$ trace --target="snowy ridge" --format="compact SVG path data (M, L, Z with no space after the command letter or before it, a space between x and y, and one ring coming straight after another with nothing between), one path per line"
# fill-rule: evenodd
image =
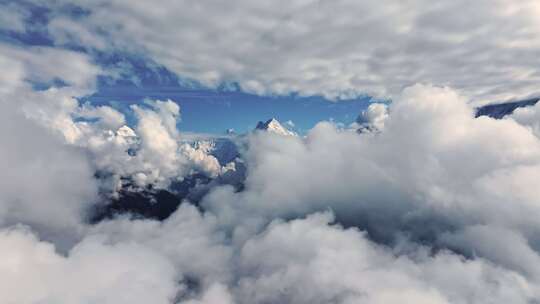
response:
M273 118L271 118L265 122L259 121L255 129L256 130L260 130L269 132L280 135L287 136L297 136L297 134L296 133L289 130L282 126L277 119Z

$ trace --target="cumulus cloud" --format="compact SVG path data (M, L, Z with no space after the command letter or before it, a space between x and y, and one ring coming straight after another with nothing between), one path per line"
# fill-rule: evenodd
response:
M359 129L361 132L362 128L377 130L379 131L383 129L385 122L388 117L388 106L384 104L380 103L371 103L367 109L361 112L356 121L356 122L351 125L352 128L361 128Z
M135 113L136 125L133 129L125 125L125 119L123 114L107 106L93 107L88 105L83 107L75 112L82 117L99 119L94 123L80 122L75 124L83 134L75 143L92 151L94 161L100 171L113 174L115 179L123 177L130 178L140 187L151 185L160 188L166 188L171 182L180 180L189 175L196 172L202 173L210 177L215 178L225 170L216 158L211 153L213 148L210 141L182 142L181 136L176 126L180 118L180 106L171 100L161 101L147 101L142 105L132 105L131 110Z
M439 241L446 246L460 251L470 256L479 255L486 257L494 263L522 273L527 278L533 281L538 281L540 273L540 269L537 265L540 258L537 251L530 246L528 240L521 234L514 230L500 227L485 225L473 225L452 233L443 234Z
M200 299L194 299L183 302L185 304L211 304L215 303L224 304L230 304L234 303L231 295L225 286L219 284L215 284L210 287L202 296Z
M380 303L405 302L428 303L457 303L502 302L507 301L524 303L538 296L537 287L524 285L525 278L516 273L506 271L481 260L467 261L446 251L431 257L423 248L418 248L412 257L404 256L397 258L386 248L375 245L365 238L364 234L355 229L346 229L333 225L328 225L332 220L331 214L325 213L312 215L302 220L295 220L288 223L275 222L259 236L247 242L241 253L243 270L246 276L241 278L239 292L243 298L242 303Z
M539 198L531 183L536 177L540 160L540 143L538 138L527 128L511 120L496 120L489 118L474 118L473 110L462 97L450 89L427 86L414 86L404 91L402 95L391 104L384 131L373 137L340 130L328 123L320 123L304 138L273 137L256 134L251 137L247 154L248 176L245 184L246 190L238 193L227 187L214 189L203 201L203 205L214 213L239 236L249 231L255 231L274 217L291 218L330 208L335 211L337 219L341 223L366 229L375 240L393 243L403 234L415 240L434 242L442 232L449 232L472 225L491 223L495 226L511 229L524 236L536 249L538 228L535 222L540 209L537 203Z
M117 188L121 187L120 178L130 178L132 182L141 187L152 185L158 188L167 187L171 182L179 180L197 171L211 177L216 177L226 171L215 157L211 153L211 149L190 141L182 143L182 138L176 126L180 118L180 106L171 100L149 100L140 105L134 105L130 108L135 118L135 124L132 128L126 125L125 115L109 106L94 106L88 103L80 105L78 100L70 95L74 90L70 88L53 88L43 91L35 92L26 87L23 91L26 99L21 100L20 107L25 116L45 128L70 145L82 148L90 157L95 170L105 174L112 174L111 182L107 187Z
M8 102L2 101L0 115L0 143L3 148L0 152L0 169L3 173L2 183L0 183L0 225L4 226L20 222L42 226L42 233L57 233L59 229L64 233L79 226L86 213L86 209L97 200L97 184L93 177L94 172L91 164L82 151L67 145L37 124L30 121Z
M516 121L517 122L530 128L534 134L538 137L540 137L540 103L536 103L536 105L528 107L519 108L514 111L508 118Z
M105 51L126 50L149 57L182 77L194 79L208 86L216 86L223 82L236 82L246 91L261 94L284 94L295 92L305 95L319 94L331 98L346 98L367 93L386 97L399 95L403 88L419 82L452 86L474 101L483 102L522 97L539 93L537 86L539 76L536 56L540 46L539 16L540 8L536 0L516 1L509 0L455 1L441 4L425 0L403 1L282 1L263 4L240 0L231 3L178 1L163 0L156 3L94 0L77 2L88 14L74 18L57 13L49 24L49 32L58 44L80 43L83 48Z
M178 142L178 132L176 128L176 118L179 114L179 107L171 101L162 102L158 101L152 104L155 110L148 110L135 105L132 107L138 119L136 130L141 138L142 149L139 153L141 157L147 160L151 171L147 174L140 172L138 178L142 179L146 179L148 175L152 175L158 178L161 173L168 175L175 174L181 160L177 158ZM142 180L142 184L147 184L148 182Z
M0 277L2 298L5 303L21 304L47 302L62 303L89 303L97 301L101 303L169 303L175 297L181 286L176 283L176 274L171 264L165 259L148 248L128 243L113 245L106 244L101 238L93 237L84 240L71 249L67 256L59 255L52 244L40 241L31 233L22 228L0 231L0 247L6 254L0 262L2 273Z
M95 170L83 151L67 144L63 137L54 131L56 127L60 128L66 120L62 112L56 110L70 107L73 101L71 94L87 90L97 69L91 66L85 56L65 51L57 51L53 49L22 49L0 45L0 60L3 70L13 72L5 74L0 91L0 144L3 148L0 152L0 167L3 173L2 183L0 183L0 227L23 223L39 228L40 237L57 241L59 245L66 246L76 237L85 218L87 209L97 201L97 183L93 177ZM64 89L53 88L43 91L34 91L28 81L48 81L74 77L73 85ZM74 75L73 66L57 63L61 62L60 58L71 58L74 65L85 69L80 71L86 76ZM43 105L29 112L30 104ZM43 128L46 123L50 128ZM55 112L60 115L51 115Z
M164 187L174 180L180 179L194 171L201 171L214 177L221 173L221 167L214 157L201 150L194 155L180 149L179 136L176 126L179 115L179 106L171 101L150 101L144 106L135 106L133 110L138 119L135 131L126 126L125 115L108 106L81 105L76 98L91 91L100 70L91 63L87 55L53 48L20 48L1 44L0 49L0 62L5 70L12 73L3 73L0 91L0 142L4 148L0 153L0 166L6 177L1 186L0 205L0 226L24 223L38 228L40 237L61 242L62 247L67 245L81 230L89 209L98 201L98 188L110 189L113 193L122 186L119 178L131 178L142 186L151 185ZM98 181L93 177L97 173L113 174L110 179ZM43 88L35 89L34 84L43 84ZM56 85L57 81L63 82L61 86Z
M19 71L24 70L24 79L21 72L2 76L6 78L12 77L12 82L25 80L34 83L46 85L53 85L55 80L60 80L68 87L64 87L64 91L71 90L71 96L81 96L92 91L95 86L96 76L103 72L100 68L93 64L89 56L78 52L49 47L32 47L24 48L0 43L0 53L6 64L16 65L20 66Z
M206 142L202 141L197 143L195 147L189 144L183 144L181 147L182 152L188 159L192 164L192 166L198 170L198 171L206 173L210 177L215 178L224 170L221 166L217 158L210 154L212 150L211 143L207 141Z
M77 114L81 117L89 119L98 119L98 123L102 129L117 130L121 129L121 128L126 126L126 122L124 114L108 106L98 106L94 107L87 104L82 106L79 110ZM128 136L132 135L133 137L134 133L130 133L124 127L124 130L130 134L123 134Z

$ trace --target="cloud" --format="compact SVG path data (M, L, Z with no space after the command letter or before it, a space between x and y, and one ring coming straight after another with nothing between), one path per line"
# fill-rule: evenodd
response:
M531 248L527 239L518 232L513 230L494 226L484 225L473 225L465 228L454 233L443 234L439 241L449 247L460 250L469 255L480 255L486 257L494 263L519 272L534 281L538 281L540 273L540 269L537 265L540 258L538 252Z
M176 126L180 119L180 107L173 101L148 100L143 105L133 105L130 109L134 115L135 121L134 129L127 126L125 115L109 106L94 106L88 103L80 105L76 98L69 96L73 89L52 88L41 92L25 91L30 100L22 102L21 107L26 116L52 132L69 144L83 149L88 155L95 170L103 175L110 175L110 183L103 187L118 190L122 187L120 179L127 178L140 187L151 185L157 188L165 188L172 182L181 180L188 175L198 172L214 178L226 171L208 148L200 147L189 140L182 143L182 137Z
M539 233L540 197L535 185L540 178L540 140L536 127L537 107L522 109L505 119L475 118L467 90L465 96L452 88L418 84L402 90L388 106L372 105L363 116L381 131L368 134L355 132L321 121L305 136L276 136L262 131L236 137L242 158L233 165L219 163L210 142L186 143L177 127L181 108L172 100L155 100L131 107L136 119L133 128L127 126L124 114L108 106L81 105L75 97L92 91L100 71L85 54L50 48L22 48L0 46L0 64L14 73L3 74L0 97L0 168L5 176L0 184L0 251L7 253L0 263L0 292L7 303L53 302L58 303L216 303L383 303L399 301L437 303L529 303L539 298ZM217 179L208 184L197 207L186 200L164 222L121 215L96 223L87 223L87 210L123 186L121 178L131 179L142 187L167 188L172 180L180 180L196 171ZM246 178L233 187L215 181L238 164L247 167ZM257 14L271 10L272 5L251 4ZM443 17L438 22L443 32L453 25ZM392 16L392 9L375 6L383 16ZM125 23L128 31L137 28L137 21ZM87 23L100 14L93 7ZM344 17L339 21L348 26L356 21ZM105 172L111 175L110 180L94 178ZM458 28L451 39L463 39ZM147 13L164 14L159 6ZM278 39L271 34L290 35L272 31L266 39ZM130 46L132 42L119 39L117 44ZM476 19L463 23L467 28L477 23ZM302 79L298 87L310 91ZM500 1L486 13L497 11ZM404 10L404 18L417 13ZM36 83L46 83L45 88L36 89ZM280 74L269 68L269 77ZM250 82L258 91L267 89ZM145 51L156 52L151 46L145 46ZM328 39L321 28L320 39ZM247 17L237 22L254 22ZM311 4L301 8L309 13ZM65 57L74 61L64 65ZM505 14L519 14L511 9Z
M92 63L89 56L78 52L49 47L18 47L0 43L0 56L5 58L6 64L19 65L24 71L24 78L21 78L21 72L10 75L14 80L27 81L38 84L51 85L57 80L61 80L66 86L64 90L70 89L73 96L81 96L92 91L95 87L96 78L99 74L104 73L101 69Z
M185 177L196 172L215 178L225 170L213 155L210 142L182 142L181 136L176 126L180 118L180 106L171 100L162 101L158 100L152 101L148 100L142 105L132 105L131 109L135 115L136 123L134 130L125 125L125 119L123 114L107 106L93 107L88 105L75 109L74 113L86 118L98 118L97 124L84 122L74 124L84 133L77 141L76 144L89 150L92 154L95 163L99 170L114 175L114 179L125 178L130 178L140 187L151 185L158 188L167 188L171 182L180 181Z
M388 117L388 106L384 104L380 103L371 103L367 109L363 111L358 117L355 123L353 123L352 127L362 127L373 128L380 131L384 128L384 124Z
M293 128L295 127L295 123L291 120L286 121L285 123L288 127Z
M474 118L473 110L460 95L451 89L418 85L407 89L390 106L384 130L372 137L339 129L329 123L320 123L303 138L274 137L257 134L250 137L246 157L248 169L244 192L237 192L227 187L214 188L203 200L202 205L239 236L258 230L273 218L293 218L328 209L334 210L338 223L367 230L372 238L386 244L393 244L403 236L437 246L436 241L441 234L476 225L489 223L495 227L509 229L526 238L533 250L538 251L536 217L540 212L538 195L533 185L540 162L540 141L528 128L511 120L497 120L489 118Z
M540 137L540 103L535 104L537 105L521 108L516 109L508 118L516 121L517 122L530 128L534 134L538 137Z
M5 6L4 4L0 13L0 29L3 30L18 32L25 32L25 19L28 18L28 14L14 3L7 3Z
M135 220L123 217L99 223L88 230L89 235L98 235L106 237L107 242L112 244L135 243L153 250L166 257L173 265L176 271L205 286L209 286L216 282L226 283L231 279L231 266L232 248L228 246L228 242L226 236L218 225L215 216L211 214L201 214L195 206L186 203L179 206L178 210L163 222L145 219Z
M197 299L189 300L182 303L187 304L212 304L216 303L223 304L230 304L234 303L231 295L225 286L219 284L215 284L210 287L204 294L201 299Z
M406 87L418 83L430 83L458 88L467 98L479 103L523 97L538 94L537 84L540 76L536 59L540 44L539 18L540 8L536 0L517 1L509 0L477 1L473 4L463 0L444 3L422 0L404 2L356 1L282 1L264 4L241 0L226 4L214 1L202 3L162 0L157 4L93 0L78 3L88 14L74 18L68 15L55 14L49 25L49 32L58 44L78 43L84 48L108 52L127 51L144 56L166 67L184 78L191 78L214 88L223 82L236 82L246 91L258 94L286 94L297 91L302 95L323 95L329 98L347 98L367 93L378 96L395 97ZM61 11L53 6L53 11Z
M99 126L104 129L117 130L121 128L126 125L126 120L124 114L108 106L99 106L95 107L90 105L85 105L79 109L77 114L87 119L99 119L98 123L102 126Z
M105 303L115 303L127 301L133 303L210 303L225 293L228 285L232 283L234 272L231 268L233 248L227 246L225 236L219 229L213 216L201 214L193 205L184 204L164 222L144 219L136 220L121 217L87 227L84 235L65 255L56 251L54 244L41 241L30 231L22 226L0 231L0 248L9 250L10 254L0 262L3 299L9 303L34 303L38 302L73 303L89 303L96 300ZM34 276L36 272L40 273L39 277ZM225 296L221 301L227 301Z
M524 278L514 273L498 268L480 259L467 261L448 252L444 252L431 256L422 248L417 248L413 255L396 257L387 248L375 245L365 238L365 234L355 229L346 229L330 224L332 217L329 213L310 215L305 219L291 221L287 223L275 222L259 236L248 241L241 251L241 269L246 275L239 280L239 293L243 303L330 303L379 303L400 302L433 303L502 302L507 301L524 303L537 296L538 290L532 286L526 286Z
M181 160L177 156L179 134L176 128L176 118L179 114L179 106L169 100L164 102L158 101L150 105L156 110L148 110L136 105L131 106L138 119L136 130L141 138L141 151L138 152L150 168L149 174L143 173L145 177L140 176L145 179L150 175L154 175L158 179L160 174L171 175L175 175L180 165ZM149 183L144 180L143 185Z
M106 244L98 237L88 238L72 248L67 256L59 255L52 244L40 241L31 233L22 228L0 231L0 247L6 254L0 263L2 273L0 277L2 298L5 303L27 303L52 302L61 304L66 303L89 303L97 301L101 303L117 303L121 302L138 303L170 303L182 286L176 284L176 274L168 261L148 248L128 243L113 245Z
M30 121L24 116L10 103L0 102L2 109L0 115L0 145L5 148L0 151L0 168L4 177L0 186L0 226L12 225L21 222L38 226L45 237L51 237L60 231L65 234L78 227L85 216L87 208L97 201L97 184L93 177L94 172L91 164L85 156L83 151L67 145L34 122Z
M0 45L0 62L3 68L13 73L7 73L0 89L0 143L5 149L0 150L0 166L5 177L0 186L0 227L23 223L32 227L41 238L55 243L61 250L65 250L80 238L85 226L89 212L102 197L98 196L99 192L113 195L122 185L120 178L131 178L142 186L166 187L171 181L181 179L195 171L200 171L214 177L221 174L222 169L216 159L205 150L198 151L196 157L180 149L179 136L176 126L179 115L179 106L171 101L153 101L133 109L138 117L136 132L127 127L124 115L111 107L80 104L76 97L91 91L100 69L92 65L86 55L69 51L50 48L22 48ZM108 179L96 180L95 173L106 176L111 175ZM34 83L46 83L45 88L35 89ZM64 84L60 86L54 84L58 80ZM130 149L136 150L137 154L133 156ZM67 65L62 59L70 61Z
M52 49L22 49L0 45L0 62L6 75L0 90L0 144L3 148L0 152L0 166L3 176L0 186L0 228L22 223L36 228L41 238L55 241L63 248L77 238L86 216L87 209L98 200L98 185L94 177L94 169L85 152L66 143L64 136L56 130L63 129L69 135L73 130L64 111L77 103L70 94L86 91L98 69L90 65L86 57L66 51L59 51ZM35 92L29 82L36 81L50 82L54 79L72 78L72 86ZM61 58L71 60L74 67L59 63ZM75 75L73 69L78 66L84 75ZM39 105L36 109L30 105Z
M21 227L0 231L0 248L9 248L7 257L0 262L1 277L4 299L11 303L33 303L37 301L53 301L57 303L85 303L98 300L104 303L127 301L134 303L227 303L261 303L274 302L297 303L352 303L360 301L368 303L382 303L399 300L435 303L465 303L482 301L524 303L538 297L538 288L517 272L498 267L482 259L468 260L449 252L429 253L429 248L413 245L407 255L398 255L387 247L377 245L366 238L366 234L354 228L348 229L332 224L333 216L328 212L286 222L279 220L274 221L264 230L245 241L228 243L212 216L200 214L194 207L184 205L169 219L162 223L155 221L118 219L102 223L92 229L87 236L64 256L57 253L52 244L40 241L29 231ZM39 280L34 274L37 270L40 274Z
M210 154L211 152L211 148L208 142L199 142L198 146L194 147L189 144L183 144L181 147L182 152L189 160L194 168L198 171L206 173L210 177L214 178L221 174L222 170L225 170L221 166L217 158Z

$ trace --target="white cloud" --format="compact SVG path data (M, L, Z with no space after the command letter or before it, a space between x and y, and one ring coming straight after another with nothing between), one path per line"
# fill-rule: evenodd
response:
M87 17L77 19L74 26L58 26L66 22L67 16L59 16L51 22L49 29L58 42L78 41L88 48L95 48L106 51L127 50L147 56L183 77L193 78L213 87L224 81L238 82L244 90L258 94L285 94L296 91L306 95L321 94L330 98L349 97L364 93L387 97L395 97L406 87L418 82L452 86L477 103L522 97L539 93L537 86L539 79L537 56L540 46L540 11L537 1L485 0L472 2L463 0L444 3L425 0L403 1L309 1L301 0L264 3L240 0L226 3L215 1L201 3L188 1L163 0L150 3L145 2L88 0L77 3L91 12Z
M52 237L60 231L67 236L80 225L86 214L86 209L97 200L97 184L93 177L94 172L91 164L81 150L68 146L57 138L38 125L24 117L13 104L0 101L0 144L3 148L0 152L0 168L3 177L0 186L0 227L21 222L41 227L41 232L48 237Z
M540 140L527 128L511 120L475 119L473 109L466 103L466 99L449 89L418 85L407 89L391 104L384 130L374 136L367 136L337 129L329 123L320 123L304 138L273 137L256 134L249 139L249 149L246 156L248 169L245 191L237 193L226 187L216 188L201 203L240 238L260 229L267 222L275 217L292 218L318 211L330 209L334 211L339 222L367 229L375 240L387 242L398 239L403 235L433 243L443 232L488 223L496 228L491 230L495 238L498 229L508 229L530 241L531 250L538 251L536 232L540 231L536 219L540 213L539 198L534 185L540 163ZM528 264L523 262L521 270Z
M285 123L288 127L293 128L295 127L295 123L291 120L286 121Z
M113 244L134 243L151 249L166 257L172 264L177 272L186 276L200 284L202 288L209 287L215 283L230 283L234 272L232 261L233 248L229 247L226 235L217 222L215 217L211 214L201 214L196 207L189 204L182 204L174 214L163 222L151 220L131 220L122 217L101 223L89 229L89 235L101 235L107 237L107 242Z
M95 86L96 76L103 71L91 62L89 56L81 53L61 49L46 47L28 47L22 48L0 43L0 55L5 58L13 64L17 64L24 68L24 80L21 74L16 74L12 76L21 81L28 81L49 84L56 80L63 80L68 86L64 90L72 90L72 96L81 96L92 91Z
M134 130L126 126L125 115L108 106L93 106L88 103L80 106L77 100L69 95L62 89L53 88L42 92L27 92L31 100L23 103L23 108L26 115L63 138L68 143L81 148L88 152L95 169L103 173L112 174L111 183L107 187L118 190L121 186L119 182L120 177L132 178L138 186L143 187L151 184L158 188L167 187L172 181L179 180L197 171L211 177L217 177L224 170L216 158L211 155L209 149L199 149L192 143L181 143L181 136L176 126L180 118L180 109L177 103L170 100L162 101L147 101L142 105L132 105L131 109L135 115L136 123Z
M369 127L373 127L377 130L382 130L386 121L388 117L388 107L386 104L378 103L373 103L368 106L368 108L361 113L357 119L356 123L353 124L354 127L362 126L363 125Z
M159 177L162 174L166 176L176 176L181 160L177 156L179 135L176 126L176 119L179 114L179 107L171 101L157 101L152 105L155 110L147 109L134 105L132 107L138 119L136 131L141 138L141 150L139 153L150 171L149 176Z
M439 240L442 244L456 248L469 255L480 255L487 258L496 264L522 273L527 277L536 282L540 279L540 267L538 267L540 260L538 252L531 248L526 238L516 231L495 226L481 225L474 225L458 231L454 233L443 234Z
M540 101L533 106L515 109L513 113L506 118L515 120L517 122L530 128L534 134L538 137L540 137Z
M466 303L489 302L502 303L506 301L524 303L538 295L537 287L527 286L525 278L515 273L503 270L479 259L474 261L465 261L459 257L448 252L441 252L432 256L423 248L416 248L412 256L395 257L387 248L375 245L366 239L364 234L355 229L343 229L338 226L327 225L332 221L332 217L328 213L312 215L303 220L295 220L288 223L275 222L259 236L248 241L241 251L241 268L245 276L239 281L239 293L243 303L265 303L269 302L292 303L379 303L402 302L429 303Z
M102 303L170 303L182 286L176 283L177 277L172 265L166 259L149 249L132 243L113 245L107 244L99 237L88 238L78 244L65 256L58 254L52 244L40 241L28 231L17 229L0 231L0 248L5 254L0 262L0 290L3 302L9 304L56 303L60 304L97 302Z
M202 147L194 147L190 144L184 144L180 146L182 154L186 156L189 161L193 164L193 167L197 169L197 171L203 172L207 174L207 176L214 178L221 174L222 168L218 160L213 156L208 153L212 152Z
M52 49L22 49L0 45L0 62L8 80L2 83L0 94L0 147L0 168L3 177L0 186L0 227L24 223L38 229L41 238L54 240L63 247L68 245L78 236L88 208L97 201L97 183L93 177L94 169L84 152L78 148L67 145L62 135L51 131L63 129L66 134L73 135L72 120L65 113L75 102L71 94L86 91L97 70L89 64L85 56ZM48 82L56 78L61 79L74 78L72 87L35 92L26 81L41 81ZM72 59L73 66L59 63L61 59ZM73 69L78 67L83 75L75 75ZM35 108L30 105L40 106Z
M99 120L100 127L106 129L112 130L116 130L121 128L126 125L126 122L124 114L108 106L97 106L97 107L86 105L79 109L78 114L85 118L94 118ZM130 135L128 130L124 129L129 133L125 135Z
M6 30L18 32L24 32L26 29L25 23L25 19L29 17L26 11L20 7L15 4L17 3L8 3L4 5L0 11L0 30Z
M231 294L227 290L226 286L219 284L215 284L210 287L202 296L200 299L195 299L182 302L184 304L230 304L235 303L232 298Z

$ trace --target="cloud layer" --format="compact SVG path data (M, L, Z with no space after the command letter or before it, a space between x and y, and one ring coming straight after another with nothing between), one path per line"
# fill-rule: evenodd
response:
M536 0L514 1L510 0L454 1L442 4L425 0L403 1L283 1L263 3L242 0L224 3L219 1L203 2L162 0L157 2L107 1L93 0L77 2L84 13L73 16L61 1L49 5L52 11L47 30L56 44L109 52L126 51L146 57L166 67L181 77L195 80L212 87L224 83L238 83L243 90L260 94L285 94L296 92L305 95L323 95L332 99L367 94L385 97L396 97L405 87L418 83L429 83L457 88L467 97L476 102L489 102L538 94L539 72L536 58L540 47L540 7Z

